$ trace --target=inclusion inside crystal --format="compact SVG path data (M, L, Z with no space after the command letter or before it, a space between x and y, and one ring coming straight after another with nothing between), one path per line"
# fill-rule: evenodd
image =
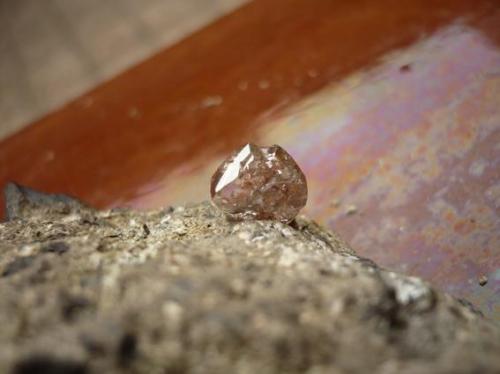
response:
M226 213L229 217L236 220L253 219L264 219L277 220L285 223L291 221L305 205L307 200L307 183L304 175L295 161L284 149L277 145L266 147L260 147L253 144L247 144L223 162L213 175L211 183L211 195L213 203Z

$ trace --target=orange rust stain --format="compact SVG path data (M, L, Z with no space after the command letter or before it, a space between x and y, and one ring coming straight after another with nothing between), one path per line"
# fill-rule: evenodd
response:
M453 227L455 232L456 232L460 234L466 235L470 233L476 229L476 224L470 222L470 220L460 220L460 221L456 223Z
M471 129L469 124L463 124L462 126L458 126L452 131L450 131L450 135L457 138L458 139L464 141L464 145L470 142L475 136L475 130Z
M447 220L450 224L451 223L455 222L456 218L456 215L451 211L449 210L444 213L443 218Z
M435 226L431 227L427 227L425 230L424 235L428 240L437 242L441 242L443 238L447 236L447 234L446 230L439 226Z

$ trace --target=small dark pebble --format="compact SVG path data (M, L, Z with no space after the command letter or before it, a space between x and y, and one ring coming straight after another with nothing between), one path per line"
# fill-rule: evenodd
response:
M319 274L323 276L331 276L333 273L330 269L322 268L320 269L319 270Z
M77 315L85 309L91 304L89 300L83 296L73 295L63 295L62 298L62 302L61 313L64 320L69 321L73 321Z
M89 218L85 217L87 218L82 218L81 222L82 224L91 225L98 225L97 223L97 219L95 218Z
M5 268L1 275L3 277L11 276L12 275L29 267L33 264L34 261L36 256L32 255L33 256L18 257L8 264Z
M478 282L480 286L485 286L488 282L488 278L484 275L479 278L479 282Z
M93 356L104 356L106 353L106 348L105 344L95 339L90 335L84 335L80 337L80 339L81 345L84 347L87 352Z
M143 224L144 236L144 238L148 237L150 235L150 231L149 227L145 224Z
M125 333L121 339L117 351L117 355L118 363L122 366L126 366L130 364L130 363L135 357L137 349L137 338L134 334L130 333Z
M163 208L162 211L163 214L169 214L173 212L174 212L174 207L170 206Z
M293 220L289 222L289 226L296 230L300 230L300 228L297 221L295 220L297 219L293 219Z
M406 65L402 65L399 70L403 73L407 73L411 71L411 65L409 64L404 64Z
M48 245L44 246L41 248L41 252L50 253L55 253L60 255L68 251L71 248L64 242L60 241L56 241L56 242L49 243Z
M44 356L40 355L27 358L22 360L15 365L12 371L13 374L41 374L39 373L48 374L83 374L87 373L87 368L85 364L81 362L57 359L52 357Z

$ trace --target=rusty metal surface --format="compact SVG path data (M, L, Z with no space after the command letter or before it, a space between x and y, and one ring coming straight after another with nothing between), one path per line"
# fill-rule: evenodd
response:
M279 142L291 152L305 168L312 194L308 213L342 234L357 251L390 268L420 276L452 294L469 299L479 306L489 315L500 317L500 51L491 41L475 29L456 25L442 30L415 46L391 55L378 67L355 74L283 115L280 119L266 125L263 137L267 143Z
M488 36L478 29L458 23L439 30L415 45L387 54L376 66L353 74L280 113L263 116L259 121L258 141L263 144L278 143L287 149L305 170L311 195L305 212L342 235L360 253L389 268L422 277L441 289L471 301L490 317L500 319L500 49ZM202 199L207 196L202 186L206 184L219 161L204 157L196 162L182 165L166 178L147 185L143 193L131 202L134 206L148 208L165 201L180 202L187 198ZM488 25L500 20L498 14L487 21Z

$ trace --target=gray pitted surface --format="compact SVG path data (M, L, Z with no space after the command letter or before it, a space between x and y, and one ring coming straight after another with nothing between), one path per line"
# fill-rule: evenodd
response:
M145 212L127 210L95 211L67 198L53 197L13 185L7 190L10 220L0 226L0 372L110 373L115 372L166 373L410 373L500 373L500 334L497 326L484 318L468 304L433 290L422 280L382 270L370 260L359 258L340 238L303 217L292 226L270 221L233 223L227 221L209 203Z

